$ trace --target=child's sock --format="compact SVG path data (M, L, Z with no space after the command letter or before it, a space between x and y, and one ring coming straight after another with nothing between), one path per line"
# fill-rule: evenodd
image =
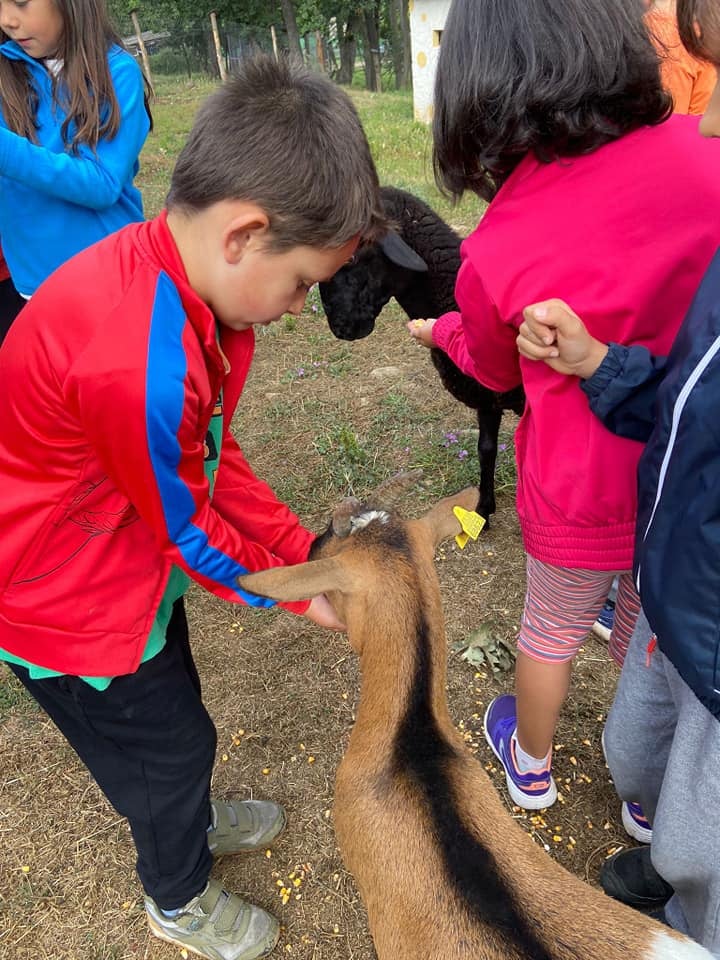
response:
M183 911L183 907L170 910L166 910L159 908L162 915L169 919L173 919L177 917Z
M515 731L512 736L512 740L514 744L514 752L516 765L519 772L524 774L533 771L548 769L550 765L551 750L544 758L537 758L532 756L522 749L517 739Z

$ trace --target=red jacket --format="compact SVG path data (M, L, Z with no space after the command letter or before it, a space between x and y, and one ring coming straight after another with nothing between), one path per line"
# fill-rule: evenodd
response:
M517 507L526 549L533 557L556 566L608 570L629 570L632 566L636 509L636 471L642 444L611 434L590 410L576 378L555 373L544 363L521 360L515 342L524 306L553 296L566 300L600 341L647 345L653 354L667 354L695 291L720 241L720 142L700 137L697 117L674 116L660 126L641 129L584 156L544 164L529 155L516 168L489 207L477 230L464 242L455 296L461 312L442 316L433 327L433 340L459 367L491 389L505 392L523 382L527 397L526 411L515 434L518 469Z
M0 353L0 486L0 648L41 666L76 675L118 675L136 670L172 565L177 564L200 584L224 599L269 606L272 602L239 592L235 579L242 573L305 560L314 536L251 470L228 429L253 356L254 334L221 328L219 350L214 315L191 289L164 214L152 221L130 225L71 259L41 286L9 333ZM212 501L204 469L206 435L222 387L224 438ZM299 613L309 604L287 604Z
M0 249L0 282L4 281L10 277L10 275L1 247Z

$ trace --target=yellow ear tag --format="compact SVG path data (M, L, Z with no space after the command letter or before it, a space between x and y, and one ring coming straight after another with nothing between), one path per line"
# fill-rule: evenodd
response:
M467 543L469 538L477 539L485 524L485 519L477 513L468 511L458 506L454 506L453 511L461 526L462 532L456 535L455 539L460 549L463 549Z

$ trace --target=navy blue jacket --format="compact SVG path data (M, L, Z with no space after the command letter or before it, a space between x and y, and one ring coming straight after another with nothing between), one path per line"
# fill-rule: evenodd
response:
M638 469L638 503L634 571L644 610L661 650L704 705L720 719L720 250L712 261L667 358L653 358L644 347L623 347L611 343L609 354L593 376L582 384L593 410L614 433L647 442Z

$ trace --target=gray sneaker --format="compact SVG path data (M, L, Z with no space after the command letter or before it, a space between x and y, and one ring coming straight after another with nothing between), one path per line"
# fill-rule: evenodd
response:
M208 845L213 857L265 848L281 833L286 824L286 816L282 807L271 801L254 800L238 801L221 801L212 799L211 804L211 825L208 831Z
M279 936L279 922L261 908L247 903L224 890L218 881L210 880L202 893L187 903L175 917L167 918L150 897L145 896L145 907L151 932L157 937L209 960L256 960L273 951Z

